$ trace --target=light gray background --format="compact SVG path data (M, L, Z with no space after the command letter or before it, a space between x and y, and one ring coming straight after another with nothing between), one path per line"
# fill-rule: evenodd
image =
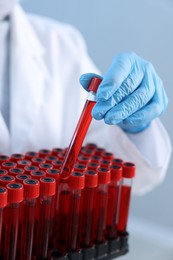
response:
M169 99L169 105L167 111L161 118L172 140L173 140L173 52L173 0L111 0L107 1L103 0L89 0L85 1L77 0L24 0L22 4L25 10L53 18L65 22L70 23L77 27L82 33L86 41L90 55L101 70L104 73L109 66L114 55L119 52L128 50L132 50L144 58L150 60L163 80ZM173 162L171 160L167 175L163 183L153 191L142 197L133 197L131 205L129 229L133 231L132 238L132 248L131 257L133 257L133 252L136 257L135 259L158 259L173 260L173 243L169 251L166 247L160 252L158 248L161 248L162 240L171 242L173 237ZM145 250L140 244L141 237L141 245L145 245L147 249L146 241L150 241L149 244L152 245L152 250ZM160 244L156 243L156 238L160 238ZM141 252L137 255L137 249ZM143 231L149 230L147 234ZM142 253L142 247L145 252Z

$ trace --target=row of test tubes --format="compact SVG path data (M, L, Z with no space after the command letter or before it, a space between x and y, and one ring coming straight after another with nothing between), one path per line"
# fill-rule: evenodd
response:
M93 259L98 258L99 252L102 254L105 247L108 251L108 241L119 241L119 238L127 234L127 226L131 192L132 180L135 174L135 165L130 162L125 162L119 158L115 158L113 154L103 149L92 143L89 143L82 147L71 173L68 179L62 179L59 173L66 153L66 149L56 148L51 150L43 149L37 152L28 152L25 154L0 155L0 259L8 260L61 259Z

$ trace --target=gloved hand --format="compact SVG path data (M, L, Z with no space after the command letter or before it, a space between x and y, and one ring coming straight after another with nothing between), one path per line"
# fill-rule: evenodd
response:
M151 121L162 114L165 111L168 101L162 82L155 71L151 63L144 60L132 52L126 52L118 55L114 58L111 66L105 74L96 94L96 104L92 111L92 116L97 120L104 119L105 123L111 125L118 125L125 131L132 133L136 133L141 131L148 127ZM87 90L89 84L93 76L99 76L95 74L89 73L87 74L83 74L80 78L81 85Z

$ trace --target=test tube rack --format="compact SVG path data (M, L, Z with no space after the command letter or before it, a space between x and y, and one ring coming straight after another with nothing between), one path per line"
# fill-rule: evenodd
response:
M81 259L85 260L98 259L113 259L126 254L129 250L129 235L126 229L122 230L116 230L115 235L110 237L105 233L106 225L107 213L110 209L106 207L106 213L103 225L103 230L101 230L103 237L102 241L95 241L91 234L91 240L88 246L83 247L80 241L79 231L81 228L81 209L82 201L80 204L78 220L78 225L74 227L77 235L75 247L71 249L65 246L66 240L59 246L57 237L59 232L57 221L60 219L57 214L61 213L58 208L60 201L59 197L60 193L59 188L61 181L59 174L60 169L67 149L55 148L51 150L42 149L37 152L28 152L24 154L13 154L9 156L1 154L0 157L0 259L7 260L47 259L51 260L62 259L76 260ZM97 173L99 167L104 168L106 172L110 171L110 167L114 164L123 169L123 160L114 157L113 154L101 148L94 144L85 144L81 149L72 172L80 173L82 177L85 176L86 171L94 171ZM22 230L28 228L25 222L24 215L24 205L26 201L26 196L32 196L32 194L26 192L27 180L34 180L38 182L40 186L39 194L34 196L35 202L35 208L33 221L34 221L30 236L31 240L26 242L30 245L29 252L27 257L21 256L21 244L27 241L20 240L23 233L25 238L28 234ZM15 188L18 183L18 188L23 189L18 200L18 210L16 214L15 230L9 230L9 226L8 219L10 222L9 209L9 203L17 205L16 201L13 201L10 196L10 187ZM46 230L47 234L40 233L45 228L44 223L41 227L42 230L38 232L38 225L46 220ZM36 244L40 243L42 240L42 247L37 256ZM14 232L15 242L9 240L11 233L6 237L8 232ZM1 196L1 190L6 189L7 197ZM49 204L49 209L41 211L43 206ZM66 234L68 240L68 232L69 224L67 225ZM45 198L51 197L51 200L45 200ZM45 178L49 186L44 183ZM114 223L115 229L118 223ZM119 192L119 203L121 194ZM44 217L43 212L48 215ZM107 186L111 181L107 181ZM4 244L8 241L9 245ZM11 250L13 252L6 252ZM83 196L81 192L81 198ZM45 241L43 241L45 235ZM50 187L50 182L52 186Z

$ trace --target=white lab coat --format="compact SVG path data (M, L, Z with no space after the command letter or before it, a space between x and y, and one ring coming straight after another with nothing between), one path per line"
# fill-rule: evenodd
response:
M25 152L31 150L38 150L42 148L67 147L71 139L72 135L86 99L86 93L79 84L79 78L82 73L89 72L99 72L88 56L84 42L79 32L71 26L55 22L51 20L35 16L26 16L20 6L16 5L11 17L10 67L10 133L1 114L0 115L0 152L7 154L18 152ZM134 193L141 194L152 189L156 185L161 182L165 175L170 157L171 151L171 147L169 138L161 122L157 119L152 123L150 127L141 133L134 135L127 135L118 126L109 126L100 121L93 121L87 135L85 142L93 142L122 158L126 161L131 161L137 164L137 172L133 189Z

